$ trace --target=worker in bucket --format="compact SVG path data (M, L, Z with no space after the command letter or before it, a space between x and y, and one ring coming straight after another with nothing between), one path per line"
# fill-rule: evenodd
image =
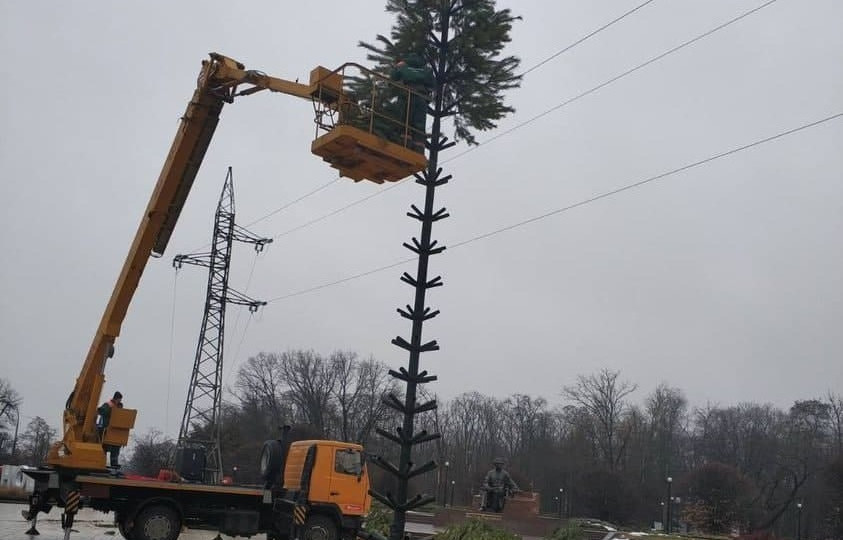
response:
M415 53L411 53L398 58L390 74L390 79L400 83L408 88L409 92L400 92L398 96L398 109L401 115L402 124L406 123L409 132L406 139L406 147L420 153L424 152L426 136L426 119L429 94L434 84L433 74L422 57Z

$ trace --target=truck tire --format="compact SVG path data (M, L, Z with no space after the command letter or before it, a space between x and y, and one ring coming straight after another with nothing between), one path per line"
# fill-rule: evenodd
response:
M269 440L264 443L261 454L259 470L261 478L264 482L270 485L279 479L279 475L281 471L282 459L282 444L277 440Z
M115 517L115 521L117 525L119 531L123 538L127 540L136 540L132 535L133 529L128 528L128 520L125 516L121 514L117 514Z
M160 504L154 504L143 509L134 520L134 526L130 532L131 540L176 540L181 530L181 521L178 514L175 510L168 506Z
M311 515L306 521L301 532L301 540L339 540L339 531L335 522L326 515Z

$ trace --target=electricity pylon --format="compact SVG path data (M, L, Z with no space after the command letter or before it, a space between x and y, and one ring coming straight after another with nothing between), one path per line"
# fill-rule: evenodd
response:
M237 241L254 245L256 251L260 252L272 239L259 237L235 224L235 208L232 170L229 166L216 212L213 239L210 252L174 256L173 266L178 270L184 263L209 268L208 281L204 312L186 403L178 437L177 448L181 453L186 449L201 448L204 452L204 470L200 471L203 480L210 483L220 483L222 475L222 468L220 444L220 419L222 388L223 356L226 304L246 305L251 313L267 303L249 297L228 287L233 242Z

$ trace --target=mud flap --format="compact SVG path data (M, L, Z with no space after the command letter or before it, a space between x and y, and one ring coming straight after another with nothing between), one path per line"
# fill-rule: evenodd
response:
M303 529L308 516L308 506L301 504L296 504L293 510L293 520L290 532L290 539L293 540L300 539L302 536Z

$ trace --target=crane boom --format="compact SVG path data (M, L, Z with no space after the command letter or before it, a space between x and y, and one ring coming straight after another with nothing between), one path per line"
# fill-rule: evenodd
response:
M203 61L196 88L185 112L151 197L142 218L73 390L67 402L63 417L63 439L52 446L47 458L47 464L76 469L104 469L105 458L95 423L107 359L111 357L129 306L150 256L161 256L165 250L216 128L223 105L232 102L235 96L268 90L308 99L318 98L323 92L320 84L306 85L272 77L256 71L247 71L240 62L212 52L210 60ZM124 444L134 423L134 410L121 409L118 416L124 420L115 422L112 417L118 442ZM250 83L249 88L237 93L237 86Z

